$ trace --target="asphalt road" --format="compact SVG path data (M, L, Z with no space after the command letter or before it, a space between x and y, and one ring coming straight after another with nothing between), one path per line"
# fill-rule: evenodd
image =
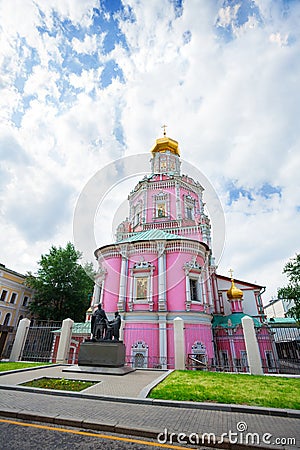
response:
M52 425L40 424L4 418L0 418L0 446L1 450L75 450L79 449L82 450L121 450L125 449L140 450L163 449L169 448L172 449L186 449L192 447L167 446L161 446L155 441L146 440L143 438L115 435L73 428L60 427Z

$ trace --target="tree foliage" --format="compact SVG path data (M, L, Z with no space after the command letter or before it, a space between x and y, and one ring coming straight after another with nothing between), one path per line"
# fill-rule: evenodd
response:
M283 271L287 276L289 280L289 284L285 287L283 287L278 290L278 298L286 299L294 301L294 306L291 307L288 312L288 315L292 317L297 321L300 322L300 254L296 254L296 256L288 261L284 267Z
M93 290L93 273L92 264L87 264L84 268L78 263L81 257L81 253L77 251L73 245L69 241L65 248L52 246L49 253L41 256L39 263L39 267L35 275L29 272L26 278L26 284L30 287L34 289L34 296L29 308L33 314L40 319L46 319L58 321L70 318L77 322L85 320L85 313L89 306L91 294Z

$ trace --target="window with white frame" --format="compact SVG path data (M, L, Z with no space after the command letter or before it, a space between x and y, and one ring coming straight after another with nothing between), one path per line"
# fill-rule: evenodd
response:
M185 218L189 220L194 220L195 216L195 199L189 195L186 195L184 198L185 214Z
M28 296L24 296L24 297L23 301L22 306L26 307L27 306L29 301L29 297Z
M248 360L247 353L244 349L244 351L240 351L241 368L244 371L248 371Z
M276 368L274 359L272 351L265 351L265 355L267 367L270 370L275 370Z
M0 301L1 299L1 301L5 301L8 293L8 291L3 289L1 293Z
M169 196L167 193L161 192L160 193L154 196L154 217L157 218L165 218L169 216Z
M221 352L220 350L220 359L221 367L224 369L229 369L229 363L228 352L226 350L222 350Z
M152 287L153 283L152 275L155 268L152 264L153 263L142 260L139 262L135 263L133 268L131 270L132 277L131 280L131 298L129 306L132 308L134 303L148 303L151 311L153 308L153 291Z
M190 295L191 301L200 301L200 297L199 286L198 277L193 278L193 277L190 276L189 279L190 291Z
M11 316L11 314L9 313L7 313L4 320L3 325L9 325L10 320Z
M134 212L133 225L136 226L142 222L142 203L140 202L138 202L136 206L134 208Z
M15 304L17 296L17 293L13 292L11 295L10 302L11 304Z

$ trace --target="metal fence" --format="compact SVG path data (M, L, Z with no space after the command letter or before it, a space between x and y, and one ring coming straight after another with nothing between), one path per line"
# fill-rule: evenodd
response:
M131 327L125 326L124 331L124 340L126 343L126 364L136 368L169 369L174 368L174 357L168 356L166 350L169 343L174 343L174 334L173 327L166 325L158 327L157 325L150 325L135 327ZM164 336L165 346L165 356L160 355L161 350L159 342L160 342L159 334Z
M278 357L279 372L283 374L300 374L300 327L280 327L271 325L271 329L273 333L275 345Z
M2 359L9 359L13 345L15 339L16 331L16 327L12 332L8 333L4 348L3 349L1 356Z
M37 325L30 326L28 332L27 338L24 347L22 358L23 361L51 362L51 356L53 351L54 335L53 331L58 329L62 327L62 322L40 321Z

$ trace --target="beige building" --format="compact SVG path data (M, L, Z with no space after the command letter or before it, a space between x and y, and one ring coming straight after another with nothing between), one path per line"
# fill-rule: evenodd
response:
M15 332L19 322L22 318L31 316L28 306L31 299L33 290L25 286L25 276L10 269L6 268L4 264L0 264L0 359L3 354L6 345L9 339L13 334Z

